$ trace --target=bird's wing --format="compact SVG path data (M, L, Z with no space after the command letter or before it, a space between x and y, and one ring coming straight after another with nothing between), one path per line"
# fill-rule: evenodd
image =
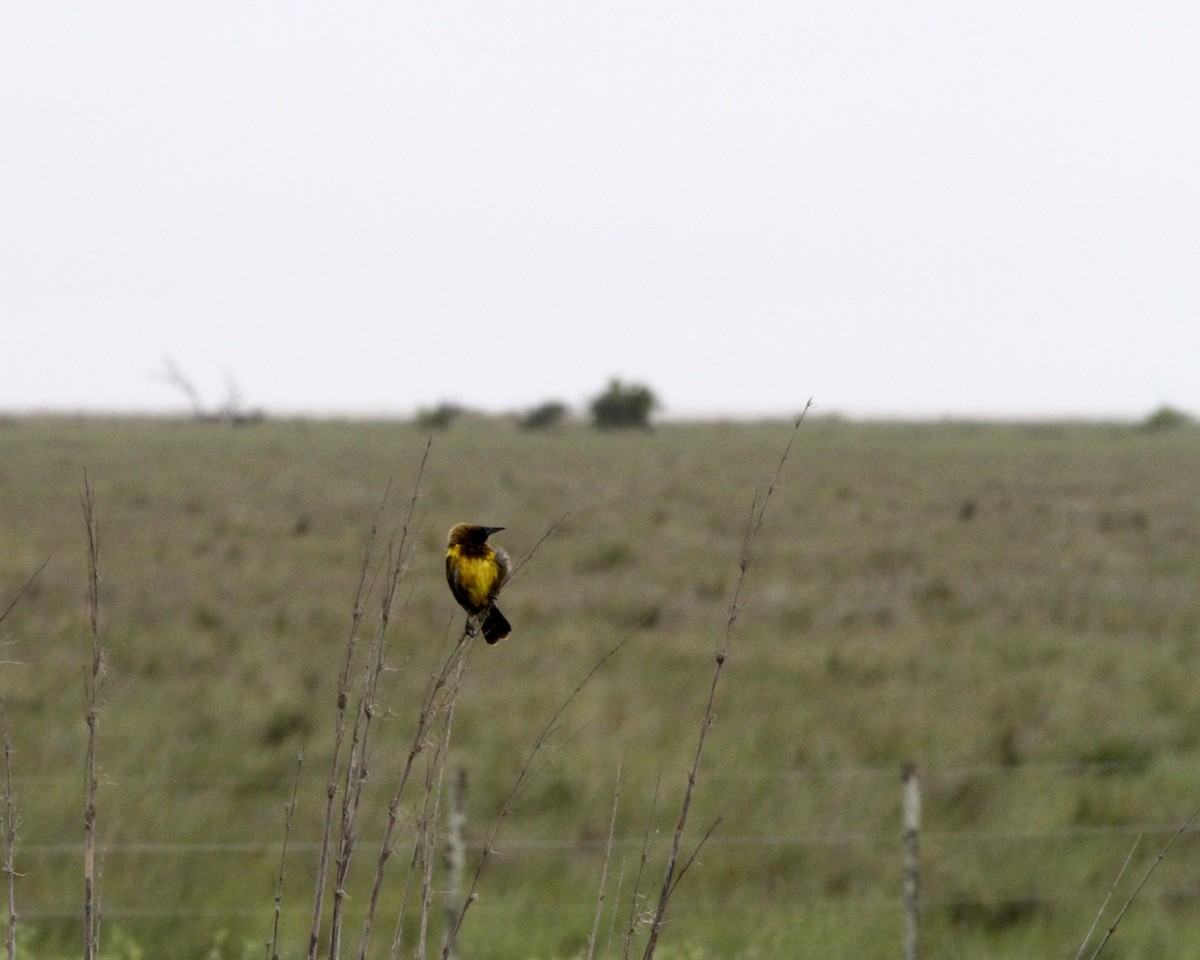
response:
M497 594L509 577L511 566L509 556L503 548L498 547L494 549L495 557L499 570L499 575L492 593L493 598Z
M467 609L471 606L467 592L462 582L459 564L453 555L448 554L446 558L446 578L452 594L460 605Z

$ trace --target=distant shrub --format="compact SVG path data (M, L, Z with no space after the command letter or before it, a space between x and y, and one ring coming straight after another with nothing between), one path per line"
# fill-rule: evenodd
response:
M430 410L423 409L418 412L415 421L417 426L424 430L443 430L448 428L452 423L466 412L462 406L452 403L444 402Z
M518 417L518 425L521 429L532 430L538 430L551 429L560 425L566 416L568 408L562 402L552 401L541 404L527 411Z
M1052 906L1040 897L1007 898L991 901L975 896L963 896L951 900L944 908L952 927L964 930L980 930L997 933L1034 922L1049 915Z
M626 385L614 377L606 390L592 401L590 408L595 426L602 429L642 428L649 428L649 415L658 404L656 397L648 387L635 384Z
M1153 743L1145 739L1129 735L1117 734L1111 736L1099 738L1078 751L1077 760L1086 766L1106 769L1110 772L1146 771L1154 760L1157 752Z
M1191 418L1184 412L1167 405L1163 405L1149 415L1142 423L1143 428L1149 430L1158 430L1178 428L1191 423Z

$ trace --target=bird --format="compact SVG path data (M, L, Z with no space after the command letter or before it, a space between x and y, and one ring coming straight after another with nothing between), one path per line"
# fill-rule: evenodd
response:
M447 582L454 597L468 614L467 631L472 633L472 619L482 617L481 628L486 642L491 645L508 636L512 627L494 602L510 571L510 560L503 548L490 546L487 542L489 536L506 528L459 523L449 530L446 559Z

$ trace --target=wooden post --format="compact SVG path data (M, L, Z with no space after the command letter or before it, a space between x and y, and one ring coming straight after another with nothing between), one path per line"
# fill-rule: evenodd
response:
M457 929L462 913L462 892L466 855L464 836L466 814L467 771L460 767L451 783L451 792L444 857L446 872L446 887L444 895L443 957L447 960L458 960Z
M905 919L904 930L904 960L919 960L919 877L918 838L920 826L920 789L915 764L905 764L902 771L903 793L903 831L902 835L904 850L903 889L903 903Z

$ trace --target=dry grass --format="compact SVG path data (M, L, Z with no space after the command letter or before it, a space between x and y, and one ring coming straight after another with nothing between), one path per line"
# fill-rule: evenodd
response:
M700 944L712 957L804 939L834 956L864 956L900 944L897 770L910 759L928 773L924 875L931 956L1066 949L1102 898L1133 830L1172 830L1194 804L1198 717L1192 692L1199 622L1200 508L1193 495L1200 440L1191 430L1149 433L1115 427L861 426L815 422L804 428L802 484L782 484L760 536L737 646L718 695L693 815L703 824L725 817L672 909L669 942ZM0 585L7 596L49 555L47 569L3 626L15 660L3 677L19 783L37 793L23 824L29 867L18 888L33 931L47 931L68 861L38 850L78 835L78 763L86 746L63 717L63 691L78 690L78 637L88 635L76 501L81 466L88 466L103 531L108 659L104 765L106 918L179 957L209 949L215 921L138 918L152 904L216 911L217 923L251 940L268 927L283 807L298 749L324 770L336 739L328 724L364 540L388 477L413 475L427 438L400 425L268 423L236 431L173 423L17 422L0 431ZM624 757L611 861L624 914L642 835L673 829L717 642L738 570L747 493L763 485L787 426L672 426L648 435L522 432L498 424L462 423L436 439L410 526L411 550L377 690L372 771L401 770L453 608L440 573L443 531L459 519L504 523L511 550L529 549L558 516L567 519L505 596L515 635L464 672L453 717L454 759L471 770L475 842L500 812L545 721L618 637L631 636L620 658L572 699L569 722L550 731L548 760L523 788L463 933L471 957L585 953L611 813L611 772ZM1147 943L1185 957L1191 928L1177 906L1197 856L1185 834L1122 926L1122 946ZM305 783L292 823L293 876L314 875L324 810ZM361 814L381 834L395 782L378 775L364 780ZM359 926L371 886L369 868L345 899L345 923ZM195 844L262 842L262 852L214 855L189 852ZM390 503L375 522L382 531L403 527L408 503ZM1138 917L1178 938L1153 941ZM745 922L713 922L713 903ZM153 856L129 852L131 843L163 845ZM304 936L284 920L282 942ZM234 910L260 902L258 918ZM665 794L649 812L659 776Z

